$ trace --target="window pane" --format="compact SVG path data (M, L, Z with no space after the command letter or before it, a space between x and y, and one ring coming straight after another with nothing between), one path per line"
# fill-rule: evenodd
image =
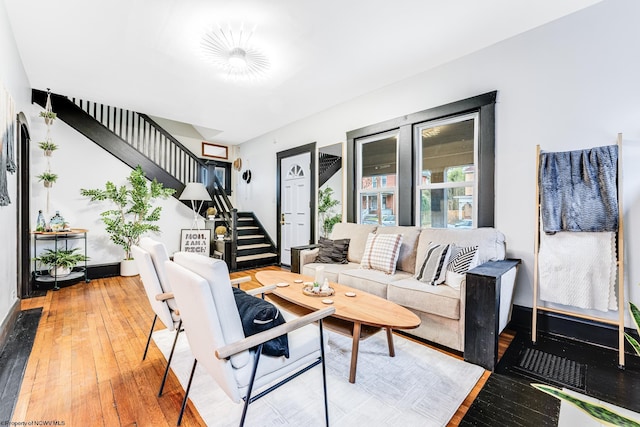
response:
M385 226L396 225L395 201L394 198L395 196L393 192L381 192L379 193L370 193L361 195L361 209L360 222L363 224L376 224Z
M395 187L396 183L396 144L397 138L395 135L386 138L362 144L361 153L362 164L361 177L361 188L364 190L376 188L382 188Z
M422 154L421 185L448 182L469 181L474 179L474 118L463 121L435 126L422 128L420 132L422 148Z
M471 228L473 225L473 187L468 186L443 189L421 190L420 217L420 225L424 227L443 228Z

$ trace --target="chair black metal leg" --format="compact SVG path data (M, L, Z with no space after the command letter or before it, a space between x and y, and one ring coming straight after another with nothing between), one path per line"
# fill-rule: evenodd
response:
M324 398L325 414L325 418L326 426L329 427L328 401L327 392L326 374L325 359L324 345L323 332L323 322L321 318L318 322L319 323L320 341L320 347L322 363L322 370L323 386Z
M167 364L161 384L158 395L158 397L161 397L166 380L167 379L171 361L173 356L176 345L180 331L181 331L182 320L180 320L177 328L172 348L169 357L167 361Z
M256 350L252 372L248 388L247 394L245 398L245 405L244 405L240 423L240 427L244 426L245 419L248 408L248 406L251 401L251 394L255 378L260 357L262 350L263 344L260 344Z
M188 383L185 393L181 408L181 409L177 422L176 426L180 426L181 422L187 402L188 396L194 375L196 369L197 363L197 359L195 359L193 365Z
M150 343L150 342L156 321L157 321L157 313L154 317L148 337L145 349L142 360L145 360Z

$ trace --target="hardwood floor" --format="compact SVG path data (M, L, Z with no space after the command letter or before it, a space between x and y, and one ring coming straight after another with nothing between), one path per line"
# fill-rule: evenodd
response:
M146 360L141 360L153 314L139 278L135 276L92 280L89 284L80 283L54 291L47 292L46 296L23 300L20 305L23 310L39 307L43 309L32 352L27 364L12 421L57 421L69 426L91 425L118 426L175 426L184 392L173 373L169 375L162 398L156 395L167 362L155 345L151 344ZM461 406L448 425L457 426L491 373L486 370L478 383ZM182 426L203 426L204 422L189 402L182 422ZM244 289L258 287L255 277L256 269L232 273L232 277L252 276L252 281L242 285ZM512 333L503 333L500 338L500 355L504 352L513 338ZM157 321L156 329L165 328Z

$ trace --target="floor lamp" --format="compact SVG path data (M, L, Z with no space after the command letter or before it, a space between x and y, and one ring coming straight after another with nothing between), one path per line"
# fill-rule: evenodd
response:
M199 230L198 218L200 210L205 201L212 201L211 197L204 184L197 182L188 182L178 199L182 201L190 200L194 216L194 217L191 229L195 229ZM199 205L196 210L196 201L200 201Z

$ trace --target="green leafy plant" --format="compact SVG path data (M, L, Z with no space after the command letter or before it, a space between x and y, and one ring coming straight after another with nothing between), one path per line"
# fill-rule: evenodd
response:
M41 111L39 114L39 116L45 118L45 119L54 120L57 118L57 113L56 113L52 111Z
M44 150L45 151L53 151L59 148L58 147L55 143L54 143L50 141L42 141L38 143L40 149Z
M58 175L54 173L48 172L43 172L43 173L37 176L37 177L39 181L43 181L46 183L53 183L57 181Z
M629 309L637 329L640 333L640 311L635 304L630 302L629 305ZM636 354L640 356L640 343L632 336L625 332L625 337L632 346L636 352Z
M45 249L40 256L34 258L35 260L44 265L51 267L59 267L71 269L79 263L88 260L89 258L83 254L75 252L81 248L74 248L69 250L57 249L59 250Z
M113 243L122 247L124 251L125 259L132 259L131 252L131 246L138 243L140 238L147 232L160 232L159 226L154 223L160 219L161 207L154 207L152 203L157 198L165 199L173 194L176 190L165 187L155 179L150 182L146 179L143 169L138 165L131 173L127 179L128 185L117 186L109 180L105 185L105 189L81 189L81 194L90 198L90 202L99 201L108 201L115 205L114 209L107 210L101 213L101 218L105 225L105 229Z
M322 229L322 233L324 237L328 237L332 230L334 225L342 221L342 215L334 213L334 208L340 204L340 202L333 198L333 189L329 187L323 189L319 189L318 194L318 210L319 218Z

